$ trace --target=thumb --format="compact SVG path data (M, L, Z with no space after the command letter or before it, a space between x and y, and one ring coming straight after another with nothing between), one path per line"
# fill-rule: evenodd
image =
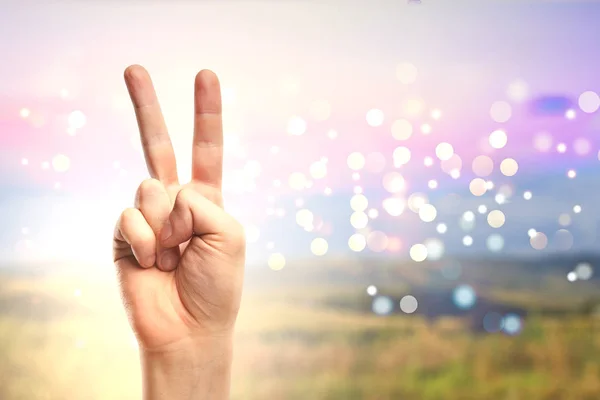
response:
M218 235L224 233L230 223L228 216L221 208L193 189L189 188L183 188L177 195L171 214L162 229L160 239L161 245L167 248L174 247L186 242L194 236Z

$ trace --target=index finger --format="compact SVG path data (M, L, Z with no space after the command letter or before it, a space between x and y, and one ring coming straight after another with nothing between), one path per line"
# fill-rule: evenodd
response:
M175 155L169 135L150 76L144 68L138 65L132 65L125 70L124 75L125 81L134 107L147 166L150 176L161 181L166 186L178 183Z

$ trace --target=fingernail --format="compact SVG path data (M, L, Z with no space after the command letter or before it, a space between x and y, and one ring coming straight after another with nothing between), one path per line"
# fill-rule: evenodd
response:
M172 226L170 220L167 220L164 225L161 231L161 241L166 241L172 234L172 230L173 232Z
M167 250L162 254L161 259L161 265L162 269L167 270L172 270L176 268L177 264L178 264L179 258L178 248L174 248L172 249Z
M156 256L154 253L146 258L146 261L145 266L150 267L154 266L156 261Z

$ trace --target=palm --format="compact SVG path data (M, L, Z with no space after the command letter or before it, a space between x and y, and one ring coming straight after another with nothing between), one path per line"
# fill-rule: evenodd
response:
M115 234L115 260L120 276L122 295L133 327L142 346L155 348L176 342L196 332L210 333L233 326L239 305L243 274L229 265L240 261L230 243L239 238L219 233L199 235L190 231L190 237L171 248L161 247L159 239L154 249L133 246L118 228ZM136 204L155 237L159 237L179 194L185 191L197 193L215 205L216 213L221 213L222 135L220 91L218 82L211 72L198 73L195 88L195 111L192 181L183 185L178 182L174 153L150 78L142 67L131 67L124 73L135 109L149 172L153 179L142 184L136 197ZM166 251L177 256L175 265L165 265L161 257ZM154 262L139 262L147 259L153 250L157 252ZM144 236L140 228L137 236Z

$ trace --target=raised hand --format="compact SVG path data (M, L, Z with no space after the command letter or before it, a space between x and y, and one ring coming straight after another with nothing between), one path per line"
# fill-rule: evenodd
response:
M242 226L223 210L221 186L222 177L223 143L220 84L215 74L207 70L200 71L195 78L194 103L194 129L192 143L192 181L181 185L178 180L175 156L167 129L149 74L141 66L129 66L125 72L125 79L136 114L147 166L151 177L140 185L135 196L135 206L124 210L116 225L113 243L114 260L118 271L122 296L130 322L140 345L144 370L145 398L188 398L170 388L173 379L185 379L186 367L197 372L206 365L219 365L223 368L214 373L228 375L234 326L240 304L245 262L245 241ZM193 385L218 385L219 380L213 377L197 376ZM195 394L193 398L226 398L227 394L217 387L211 387L212 397ZM166 372L157 377L153 374L157 371Z

